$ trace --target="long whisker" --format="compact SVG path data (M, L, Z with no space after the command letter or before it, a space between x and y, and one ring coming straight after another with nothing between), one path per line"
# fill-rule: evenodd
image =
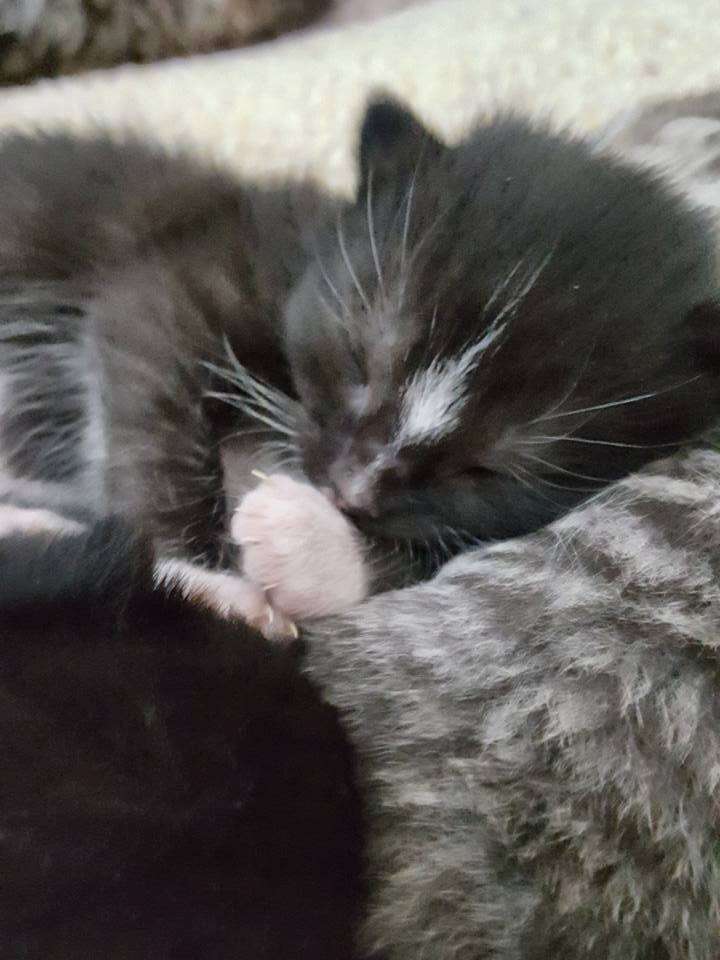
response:
M530 424L547 420L571 416L598 411L627 404L631 404L654 398L663 394L680 388L699 379L701 375L699 374L694 377L675 385L655 391L637 395L610 402L558 413L549 414L545 414L527 423Z
M239 388L248 401L263 410L274 420L281 420L289 430L294 428L301 408L297 401L260 380L242 365L235 354L226 336L224 340L225 351L232 365L232 369L222 367L210 362L204 362L205 368ZM225 394L216 398L229 402L229 395Z
M256 409L275 420L280 422L288 430L293 430L294 421L289 412L280 408L263 398L257 396L248 390L246 385L240 382L236 384L243 393L231 393L220 391L205 391L203 395L209 398L219 400L237 408L251 410Z
M576 390L582 378L588 369L592 355L597 345L595 340L589 350L582 366L577 375L566 392L563 395L543 416L547 419L553 419L552 415L565 404ZM537 420L529 422L532 423L537 422Z
M608 482L606 478L597 477L579 473L569 470L544 459L523 451L521 455L526 458L538 463L556 472L573 477L600 483L604 484Z
M244 398L231 394L216 392L207 392L205 396L218 400L243 411L249 416L258 421L264 423L272 429L287 436L294 437L298 437L298 432L289 428L286 424L273 419L269 416L253 406Z
M626 443L624 442L585 438L581 437L566 435L562 436L545 435L541 436L535 436L531 439L522 440L523 445L543 445L549 442L565 442L633 449L639 449L674 448L680 446L683 441L678 441L673 443L651 444Z
M406 207L401 242L401 254L400 258L401 272L404 274L407 258L407 244L415 193L416 184L420 161L417 162L406 197Z
M350 313L348 306L330 277L317 249L315 251L315 258L324 282L336 300L338 304L347 317Z
M530 477L535 481L543 486L565 491L596 492L598 487L596 482L594 486L586 487L582 487L575 485L570 486L553 482L540 475L529 470L529 469L516 464L514 469L523 471L526 476Z
M528 471L524 471L525 476L520 472L522 469L518 464L516 467L508 470L509 474L519 483L524 486L532 492L534 496L537 496L553 504L554 506L559 507L560 505L557 501L542 491L538 489L536 485L526 478L529 476L534 480L539 480L539 478Z
M498 324L509 314L514 313L535 285L540 276L552 257L554 251L554 247L547 254L518 291L514 293L495 318L493 323Z
M336 226L336 232L339 246L342 257L351 280L367 311L371 312L371 305L366 293L358 278L351 261L347 249L342 224L342 220L338 218Z
M490 297L483 307L483 313L487 313L501 294L503 294L524 262L524 258L521 258L505 277L502 282L497 285Z
M366 209L369 237L372 255L378 280L379 286L384 299L386 295L384 280L376 240L373 207L373 171L372 168L369 172L366 199Z

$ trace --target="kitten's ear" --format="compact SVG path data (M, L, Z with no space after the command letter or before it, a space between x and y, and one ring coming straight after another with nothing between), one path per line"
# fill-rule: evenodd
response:
M403 105L390 97L382 96L371 101L367 108L361 127L359 146L360 194L365 193L370 179L376 184L403 173L412 173L419 163L439 154L443 149L443 144Z

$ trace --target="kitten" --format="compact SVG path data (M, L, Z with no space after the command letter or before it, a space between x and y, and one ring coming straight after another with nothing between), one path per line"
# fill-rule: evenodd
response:
M373 538L400 542L438 562L470 543L514 536L539 528L612 481L699 434L716 416L720 391L716 278L709 226L656 178L593 152L589 146L504 115L479 127L455 148L442 144L400 105L380 100L369 107L360 131L359 188L352 203L324 197L307 185L265 191L135 142L82 141L63 136L8 137L0 150L0 173L6 186L0 206L0 361L5 409L0 444L13 475L71 484L101 513L111 507L147 529L164 555L232 568L237 561L223 489L237 486L222 470L230 436L242 430L267 429L281 454Z
M39 506L26 508L0 503L0 612L3 654L0 664L0 792L2 796L0 939L2 955L37 960L101 957L105 960L236 960L240 957L256 960L351 960L354 928L364 898L361 871L363 825L352 754L334 709L322 702L314 686L300 675L299 649L268 644L240 622L219 617L209 608L185 601L178 590L154 584L150 545L115 518L89 521L85 510L59 514Z
M718 416L720 321L713 243L708 223L653 176L597 154L580 141L556 137L517 118L501 117L480 127L454 149L442 145L397 105L376 103L367 114L361 138L359 193L338 229L321 242L320 255L291 296L287 314L287 352L304 415L311 420L299 438L306 470L315 484L332 486L338 503L372 533L415 541L489 540L522 534L541 526L598 489L694 436Z

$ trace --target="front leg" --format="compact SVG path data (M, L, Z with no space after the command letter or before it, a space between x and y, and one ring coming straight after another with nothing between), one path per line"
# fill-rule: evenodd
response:
M165 559L156 563L154 574L156 584L166 589L177 591L188 601L201 604L225 619L240 619L256 629L269 639L276 640L298 639L299 632L293 621L285 614L272 606L265 591L247 578L234 574L205 569L183 561L174 559Z
M105 583L96 563L79 564L78 558L87 547L88 538L103 530L104 521L75 519L45 506L38 498L37 505L27 506L9 502L0 502L0 607L10 608L23 601L36 607L39 603L62 595L64 590L77 597L78 592ZM202 605L224 619L240 619L273 640L297 639L298 630L289 618L273 608L263 590L240 575L205 569L181 560L166 558L153 562L153 580L156 588L178 593L188 602ZM111 545L114 556L105 556L109 570L120 559L127 542L126 536L119 534L117 542L101 540L105 555ZM59 544L63 558L73 557L73 561L59 573L53 560ZM29 552L27 546L35 544Z

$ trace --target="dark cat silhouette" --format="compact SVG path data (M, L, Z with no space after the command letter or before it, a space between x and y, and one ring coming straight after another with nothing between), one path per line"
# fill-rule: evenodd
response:
M352 935L361 903L361 811L354 783L353 758L335 712L301 674L299 646L273 646L241 623L221 619L152 583L152 554L147 542L119 520L103 519L67 532L7 532L0 540L0 738L0 957L52 960L86 958L154 960L290 960L352 957Z

